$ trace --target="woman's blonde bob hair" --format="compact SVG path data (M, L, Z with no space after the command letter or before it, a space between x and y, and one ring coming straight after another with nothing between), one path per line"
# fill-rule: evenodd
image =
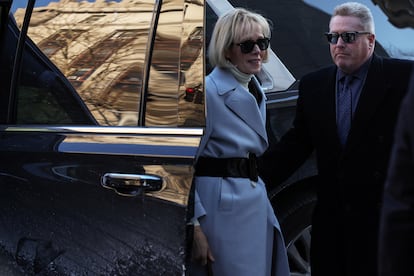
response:
M271 28L268 20L259 14L242 8L236 8L221 16L217 21L214 28L210 42L208 52L209 61L211 66L226 67L230 67L230 65L226 58L226 53L233 45L231 44L239 42L243 34L249 33L258 25L261 27L264 37L270 38L271 34ZM268 51L267 49L264 55L263 62L266 62L268 58Z

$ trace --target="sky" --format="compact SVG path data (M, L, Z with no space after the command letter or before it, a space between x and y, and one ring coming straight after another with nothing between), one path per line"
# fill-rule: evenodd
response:
M13 12L18 8L25 7L27 4L28 0L13 0L13 4L12 8ZM35 5L36 6L44 6L48 4L52 0L36 0Z

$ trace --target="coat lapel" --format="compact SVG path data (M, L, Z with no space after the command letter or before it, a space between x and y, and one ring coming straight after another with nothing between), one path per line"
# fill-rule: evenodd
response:
M256 109L257 104L255 98L239 83L237 81L229 72L216 68L213 73L219 73L222 80L223 85L218 88L218 94L224 98L224 102L227 107L239 117L251 128L256 132L263 138L267 141L267 135L265 127L265 96L263 93L262 101L259 108L262 112L259 112L257 108Z
M320 104L321 110L327 110L327 114L324 114L325 118L321 118L320 122L327 121L327 127L329 138L337 142L337 146L341 146L340 145L337 129L336 114L336 71L336 67L333 67L333 69L330 73L331 77L329 77L325 87L321 89L325 93L321 93L321 97L319 100Z
M318 132L314 135L323 135L325 138L325 143L328 143L339 150L341 146L339 140L337 133L336 112L336 98L335 94L336 88L336 66L331 66L324 71L317 77L317 81L308 86L303 96L307 98L307 101L312 102L312 104L308 104L306 108L311 108L309 112L312 114L314 122L317 126L312 130Z
M250 127L254 130L261 136L265 139L267 139L266 131L265 126L265 118L261 116L260 112L258 112L256 100L255 101L254 97L247 92L240 89L235 89L225 100L225 104ZM262 103L265 102L263 98Z

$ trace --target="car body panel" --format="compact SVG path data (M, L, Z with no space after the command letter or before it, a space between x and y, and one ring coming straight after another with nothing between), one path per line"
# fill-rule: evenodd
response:
M2 247L15 255L19 263L29 271L37 273L46 269L65 274L75 273L110 274L124 275L133 272L142 275L153 272L154 266L159 270L158 264L162 262L164 271L179 275L182 268L185 251L186 217L188 197L193 172L192 165L201 134L198 130L177 134L177 130L147 131L131 131L123 133L118 129L114 132L104 129L61 129L11 127L2 130L0 145L2 156L0 177L1 189ZM161 187L147 193L142 180L143 176L157 176L161 182ZM104 176L110 173L124 175L112 190L104 187ZM139 176L138 181L128 181L128 175Z

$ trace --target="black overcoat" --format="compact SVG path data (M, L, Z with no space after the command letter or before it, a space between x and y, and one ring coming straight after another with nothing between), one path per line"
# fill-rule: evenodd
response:
M393 138L394 129L401 101L406 92L412 63L408 61L382 58L374 55L372 59L355 113L347 142L343 149L337 136L335 93L337 67L334 65L306 75L300 81L296 115L293 126L275 147L270 148L261 161L272 164L273 172L262 171L263 178L272 183L276 183L287 178L315 149L319 179L316 190L318 198L313 218L311 254L312 276L327 275L331 276L338 275L366 276L377 275L377 246L379 214L382 198L382 192L387 170Z
M412 262L412 254L414 246L414 73L411 80L411 88L403 101L401 107L395 135L395 140L391 156L387 179L385 183L383 205L380 222L379 255L379 276L399 276L414 275L414 266Z

